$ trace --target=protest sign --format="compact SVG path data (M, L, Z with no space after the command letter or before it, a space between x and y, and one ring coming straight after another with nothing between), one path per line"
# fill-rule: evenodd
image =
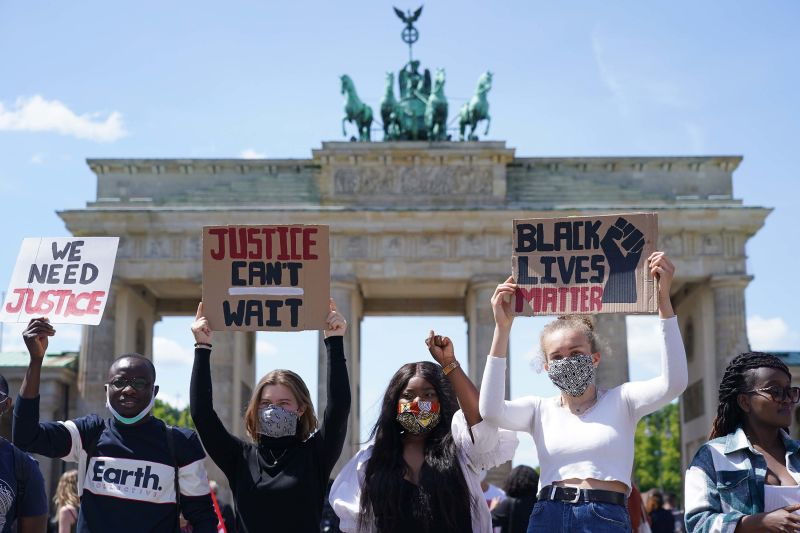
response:
M629 213L625 214L536 219L514 220L513 235L512 275L518 287L512 300L512 308L516 314L526 316L564 314L624 313L637 314L657 312L657 289L647 266L647 257L655 250L658 228L657 214L653 213Z
M330 277L329 226L311 225L238 225L234 226L209 226L203 228L203 299L205 313L212 330L230 330L253 331L260 330L291 331L324 329L329 311Z
M95 325L99 324L107 301L119 239L115 237L69 237L65 238L24 238L0 314L0 322L28 322L31 318L45 316L54 324L82 324Z

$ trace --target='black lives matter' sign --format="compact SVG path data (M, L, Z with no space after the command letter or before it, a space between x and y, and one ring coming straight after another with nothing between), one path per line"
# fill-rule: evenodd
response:
M656 213L629 213L624 214L538 219L514 220L513 239L512 272L518 287L512 302L512 308L516 314L525 316L542 315L613 313L653 313L657 311L657 292L654 280L649 273L647 258L656 248L658 223Z

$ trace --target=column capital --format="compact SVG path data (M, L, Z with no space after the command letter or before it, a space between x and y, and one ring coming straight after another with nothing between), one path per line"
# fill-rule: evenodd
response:
M755 278L751 275L737 274L726 274L722 275L712 275L709 279L711 289L726 288L738 288L745 289L750 282Z
M359 289L359 285L358 281L355 277L351 276L337 276L331 278L330 283L331 290L345 290L356 291Z
M467 285L467 291L470 292L485 289L493 289L507 278L506 274L493 275L491 274L483 274L481 275L473 276L469 281Z

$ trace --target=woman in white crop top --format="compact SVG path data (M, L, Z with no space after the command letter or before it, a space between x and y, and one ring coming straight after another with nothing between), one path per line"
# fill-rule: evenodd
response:
M625 503L631 484L635 426L642 417L659 409L680 395L687 385L688 378L685 351L670 299L670 290L675 268L663 252L654 252L648 259L651 275L658 278L659 315L661 319L661 375L650 380L626 383L606 391L598 390L594 382L595 371L601 360L591 321L575 315L562 317L548 324L541 335L541 347L545 361L544 367L554 384L562 391L559 396L547 398L534 396L505 401L506 358L509 336L514 316L510 299L517 289L512 277L498 286L491 300L496 325L480 393L480 413L484 420L501 428L529 432L534 438L541 466L539 500L533 510L527 533L590 531L594 533L632 530Z

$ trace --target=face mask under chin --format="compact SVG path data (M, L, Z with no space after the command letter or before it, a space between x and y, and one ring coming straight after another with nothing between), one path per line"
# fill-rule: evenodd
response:
M548 375L553 384L566 394L570 396L577 397L581 396L595 380L595 368L592 360L592 356L587 354L580 354L553 361L549 363Z
M155 397L155 386L153 389L150 402L140 413L132 417L125 417L119 414L113 407L110 400L110 391L106 385L107 399L106 406L112 414L115 419L121 423L127 425L135 424L147 416L154 407Z

